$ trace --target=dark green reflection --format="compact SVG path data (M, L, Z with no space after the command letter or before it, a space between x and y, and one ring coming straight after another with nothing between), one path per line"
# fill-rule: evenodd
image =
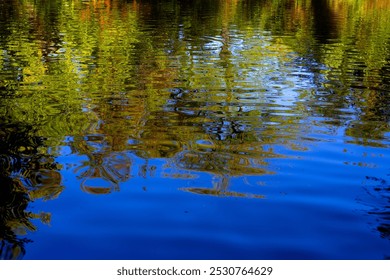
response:
M22 258L25 252L24 246L29 240L22 237L29 231L35 231L36 227L31 220L39 218L44 223L50 223L50 213L33 213L28 210L29 203L37 199L54 199L62 192L63 188L61 185L61 176L58 172L58 167L53 158L43 153L44 146L42 138L35 136L35 129L27 125L10 120L0 122L0 236L0 259L17 259Z
M28 205L32 200L54 198L62 191L60 168L53 157L62 155L59 147L65 144L72 154L84 157L75 169L82 191L92 194L107 194L120 189L120 185L131 178L134 167L133 155L146 163L137 169L140 177L155 176L156 166L147 164L150 159L163 158L176 170L211 174L215 180L213 187L193 187L183 189L198 194L224 196L257 197L230 190L230 180L242 176L276 175L277 171L270 168L269 160L288 158L296 151L306 151L310 143L320 143L337 134L341 142L373 147L388 147L390 111L390 6L389 1L301 0L246 0L142 1L98 0L94 1L48 0L0 1L0 92L1 222L2 258L22 257L25 240L18 235L19 229L35 230L31 219L37 216L28 212ZM48 215L42 214L43 221L48 220ZM318 130L326 131L312 136Z

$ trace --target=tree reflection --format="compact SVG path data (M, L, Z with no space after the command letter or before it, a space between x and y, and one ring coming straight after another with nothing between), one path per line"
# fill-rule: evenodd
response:
M116 148L113 143L108 144L105 140L105 136L96 134L82 137L76 137L72 144L73 147L77 153L88 156L88 161L83 161L81 165L74 170L81 181L80 186L83 191L92 194L107 194L115 191L119 191L119 183L127 181L130 177L131 173L131 168L132 162L125 152L116 152L111 150Z
M338 25L336 21L336 16L330 8L328 4L329 0L314 0L312 3L313 15L314 25L313 23L316 38L322 43L328 43L332 39L337 38L338 34L337 33Z
M25 253L25 243L29 242L29 240L17 236L18 229L23 229L34 230L35 228L30 221L30 217L26 211L26 209L30 200L27 193L20 190L21 189L20 182L16 182L9 177L2 175L0 177L1 184L0 191L0 259L22 259ZM4 173L2 169L0 173Z
M18 259L23 258L25 251L25 244L31 240L21 237L29 231L33 231L37 229L32 220L39 218L44 223L50 223L50 213L40 213L38 214L28 211L28 205L33 201L39 199L54 199L62 192L61 177L57 170L57 165L51 157L45 154L40 150L44 147L42 138L34 136L34 129L19 123L5 122L0 122L0 180L1 184L0 189L0 259Z
M231 178L230 176L226 175L222 175L220 176L215 176L213 182L213 188L199 187L195 187L181 188L181 190L190 192L196 194L205 195L209 195L221 197L231 197L254 198L264 198L266 197L262 195L243 193L241 192L229 191L229 186Z
M23 256L25 240L18 237L19 229L35 230L31 219L39 216L44 222L49 220L49 214L35 215L28 212L28 205L32 200L56 198L63 190L58 164L45 151L45 146L59 147L65 137L73 137L68 143L73 153L87 158L75 170L79 179L82 191L92 194L107 194L119 190L120 184L132 178L133 156L144 159L146 163L138 168L140 177L154 176L156 167L149 165L150 159L163 158L177 169L210 174L214 179L211 187L191 187L184 190L199 194L227 196L248 196L231 190L231 179L242 176L273 174L268 159L284 157L273 150L275 146L284 146L291 151L305 148L305 131L321 126L333 131L343 128L344 139L358 144L385 147L389 132L390 52L388 21L390 8L389 1L295 0L257 1L252 0L136 1L107 0L87 1L58 0L54 1L13 1L0 5L0 71L0 112L3 122L0 130L1 182L1 257L16 258ZM377 228L388 237L388 223ZM315 118L321 119L319 125L308 124Z

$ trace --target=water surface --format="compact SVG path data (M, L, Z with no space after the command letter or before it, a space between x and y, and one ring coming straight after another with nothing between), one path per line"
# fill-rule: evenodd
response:
M388 1L316 0L279 0L267 1L243 0L145 1L17 0L0 2L0 239L0 259L382 259L390 257L389 193L390 185L389 153L390 139L390 5Z

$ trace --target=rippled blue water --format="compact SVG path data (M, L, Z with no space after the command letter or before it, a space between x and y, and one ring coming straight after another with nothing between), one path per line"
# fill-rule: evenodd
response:
M30 1L12 5L2 13L5 29L0 36L0 113L2 117L0 133L2 174L3 219L0 224L1 257L32 259L384 259L390 256L389 222L389 76L389 50L390 34L385 28L375 28L390 19L390 14L374 7L343 4L340 10L328 2L296 1L268 1L195 1L191 4L178 1L64 1L45 3ZM324 22L318 23L318 2L326 6ZM378 32L372 32L357 23L362 17ZM19 193L27 194L19 203L13 198ZM21 210L22 216L10 215Z

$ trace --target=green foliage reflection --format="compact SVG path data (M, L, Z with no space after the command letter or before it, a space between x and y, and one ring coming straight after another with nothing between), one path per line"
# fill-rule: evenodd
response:
M110 157L110 152L120 152L129 149L128 140L135 139L141 143L135 152L143 158L171 157L192 151L182 147L196 147L197 141L212 141L224 151L245 153L253 143L271 144L282 143L293 149L307 111L313 111L324 117L335 118L344 108L350 108L358 117L346 128L346 135L352 137L356 143L378 145L388 131L389 54L388 45L379 43L388 41L390 36L387 26L390 17L387 1L313 1L307 0L249 1L245 0L215 1L200 0L188 2L165 1L161 6L151 1L49 1L24 1L15 2L1 12L7 27L2 32L0 85L3 98L0 109L1 115L37 127L37 136L47 137L47 144L55 146L66 136L76 136L74 146L77 151L88 156L92 167L97 162L104 162L89 152L88 141L81 143L84 135L102 135L110 148L103 150L103 158ZM312 75L315 83L300 85L300 76L290 76L290 67L299 57L303 58L302 66L309 70L301 75ZM276 97L294 93L309 102L288 104L288 112L279 111L283 102ZM240 168L225 163L217 168L226 169L231 176L252 173L253 164ZM233 162L264 161L259 156L264 153L261 145L255 148L256 156L240 157L235 153ZM278 124L288 130L280 143L279 129L268 123ZM332 106L317 106L317 100ZM191 163L187 162L183 167L191 169ZM292 93L287 91L289 87L295 88ZM96 170L82 174L96 174ZM168 153L162 151L171 145Z
M164 158L178 170L209 173L221 182L211 189L189 189L197 193L234 195L228 190L231 177L271 174L276 172L269 165L269 159L289 157L278 150L305 151L310 141L321 141L343 127L343 141L364 145L388 147L390 101L390 6L389 1L349 0L275 0L271 1L237 0L214 1L204 0L184 1L56 0L52 1L20 0L0 3L0 67L0 104L2 154L7 165L1 167L6 184L4 206L17 195L22 208L20 222L25 228L33 229L25 210L29 201L40 198L54 198L62 191L61 180L54 158L62 154L55 148L66 144L74 154L86 157L74 171L80 180L82 190L94 194L105 194L119 189L121 183L130 179L134 162L132 157L145 160ZM4 232L12 232L2 239L16 243L12 233L16 227L6 218L0 222ZM306 136L319 127L325 131L319 140ZM154 168L146 166L139 169L141 175Z

